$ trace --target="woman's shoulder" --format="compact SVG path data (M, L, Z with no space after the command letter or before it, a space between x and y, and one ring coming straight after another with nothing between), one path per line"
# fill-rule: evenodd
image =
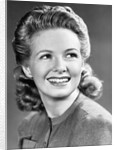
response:
M106 109L96 102L84 96L80 99L79 106L76 116L77 116L77 123L74 129L76 134L77 134L76 137L78 136L78 139L76 140L80 140L80 137L82 137L84 142L83 145L86 141L86 144L102 145L111 144L112 140L112 119L111 115ZM82 141L81 144L82 146Z
M31 131L34 127L38 120L38 123L41 117L41 113L37 111L34 112L30 112L21 122L18 128L18 132L20 137L26 137L30 136L31 132Z
M89 98L83 95L80 97L82 97L80 101L80 109L83 113L84 111L85 116L88 120L95 119L100 119L106 122L110 122L111 124L112 120L112 116L111 113L102 106L97 102L93 100L92 100Z

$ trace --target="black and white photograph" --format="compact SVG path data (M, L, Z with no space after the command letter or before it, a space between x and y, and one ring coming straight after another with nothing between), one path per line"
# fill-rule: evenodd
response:
M33 1L19 1L7 0L7 149L30 149L53 148L72 147L103 146L108 146L112 145L112 5L106 4L93 4L59 2Z

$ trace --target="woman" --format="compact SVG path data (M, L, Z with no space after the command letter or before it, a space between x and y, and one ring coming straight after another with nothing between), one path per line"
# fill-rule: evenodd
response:
M18 65L14 72L14 74L16 81L16 85L17 104L21 110L30 111L32 112L24 119L19 128L19 148L32 148L55 147L64 147L100 145L106 145L111 144L111 115L107 110L92 100L100 98L102 91L102 82L94 75L90 65L88 65L86 61L90 54L90 42L87 27L83 20L68 7L56 6L53 7L49 6L41 6L43 7L38 7L27 13L19 22L15 31L13 42L13 47L16 57L16 61Z

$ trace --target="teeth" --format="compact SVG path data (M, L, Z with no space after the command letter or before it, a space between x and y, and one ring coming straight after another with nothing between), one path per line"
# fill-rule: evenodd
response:
M67 82L68 80L68 78L63 78L65 79L49 79L50 82L53 82L56 83L54 82L58 83Z

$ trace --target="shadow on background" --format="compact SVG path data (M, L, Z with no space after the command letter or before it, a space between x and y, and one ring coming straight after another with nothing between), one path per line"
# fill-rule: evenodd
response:
M21 112L17 107L15 100L15 82L13 78L13 70L16 66L15 59L11 43L16 25L16 24L23 15L28 11L34 7L41 4L56 5L61 5L68 6L72 7L74 11L82 17L87 25L88 26L91 43L91 51L92 49L91 56L89 62L94 70L94 71L100 79L104 81L104 89L102 98L97 102L101 104L101 105L105 107L108 111L112 112L112 6L110 5L98 5L80 4L60 3L56 3L34 2L8 1L7 4L7 136L7 143L8 149L13 149L18 148L18 137L17 130L18 126L21 121L27 114L26 112Z

